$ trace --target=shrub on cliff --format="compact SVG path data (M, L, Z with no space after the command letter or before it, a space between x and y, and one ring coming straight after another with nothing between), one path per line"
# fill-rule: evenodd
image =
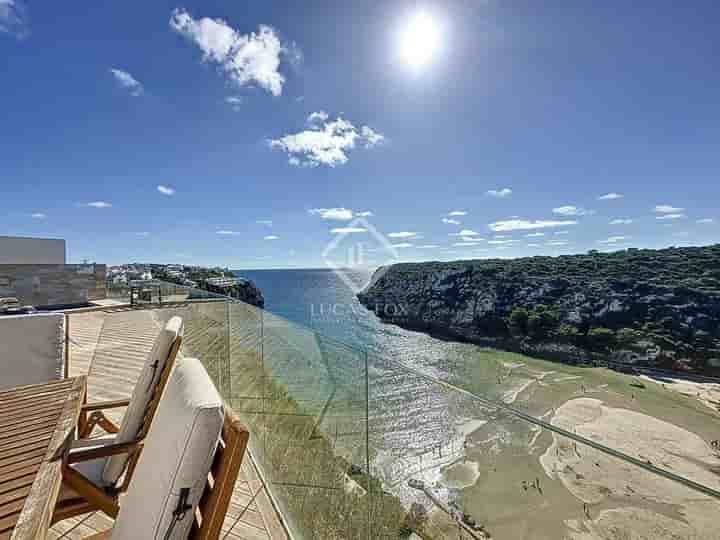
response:
M560 341L572 344L575 344L582 336L580 330L575 326L571 324L562 323L558 328L555 333Z
M536 339L542 340L549 336L550 332L557 327L559 320L559 315L556 311L552 310L543 304L537 304L531 308L527 323L528 334Z
M616 344L616 335L614 331L610 329L602 327L596 327L590 329L587 334L587 338L589 346L596 349L600 349L604 350L609 348Z
M642 340L645 336L642 332L634 329L628 328L623 328L618 330L616 336L617 343L622 347L629 347L633 345Z
M523 307L514 307L508 318L508 322L511 332L516 332L526 336L528 329L528 322L530 315L527 309Z

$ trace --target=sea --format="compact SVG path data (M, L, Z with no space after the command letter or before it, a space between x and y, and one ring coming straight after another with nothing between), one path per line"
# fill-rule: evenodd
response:
M236 270L235 275L253 280L264 294L266 311L312 330L322 338L349 345L348 354L333 357L328 361L339 365L338 388L346 381L357 391L364 387L353 367L362 362L365 352L370 359L366 367L369 382L367 411L362 407L356 411L356 418L343 426L341 421L325 419L323 428L326 433L337 435L336 447L347 451L347 458L361 465L366 457L362 434L355 438L343 434L363 432L363 417L368 416L371 470L389 490L401 497L406 504L423 499L423 495L408 486L409 479L420 480L435 487L435 493L450 502L464 483L472 485L473 477L451 482L443 479L444 472L463 459L470 435L485 426L485 432L501 441L511 436L507 418L464 393L442 383L448 382L490 399L511 403L533 378L513 371L513 355L469 344L447 341L385 323L358 302L354 291L338 274L328 269L295 269L291 270ZM304 397L295 380L303 376L299 366L296 373L284 373L291 390ZM352 283L370 280L371 272L353 270ZM322 412L333 411L332 399L341 402L340 393L328 392L332 397Z

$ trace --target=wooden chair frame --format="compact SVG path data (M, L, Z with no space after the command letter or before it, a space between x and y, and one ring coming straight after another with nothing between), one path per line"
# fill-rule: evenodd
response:
M173 342L165 364L144 414L143 421L133 441L125 443L109 444L87 450L72 452L63 467L63 484L79 496L57 502L53 516L52 523L99 509L113 518L117 516L119 495L127 490L143 446L143 441L148 432L181 346L183 337L178 336ZM125 453L129 456L121 485L109 487L96 485L70 465L76 463ZM117 400L83 405L78 424L78 438L84 438L91 434L95 426L99 426L109 433L117 433L120 429L102 413L103 409L117 408L128 405L129 400Z
M220 536L226 514L247 447L249 438L249 432L230 408L226 407L221 439L218 445L203 493L193 518L193 524L190 531L189 540L218 540ZM104 540L110 537L110 530L87 537L85 540Z

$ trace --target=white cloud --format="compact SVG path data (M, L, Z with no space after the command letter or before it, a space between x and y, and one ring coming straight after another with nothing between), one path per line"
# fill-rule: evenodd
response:
M468 212L464 211L455 210L448 213L448 216L455 217L460 216L464 216L468 214Z
M257 33L242 34L231 27L224 20L207 18L195 19L184 9L174 9L169 22L171 29L184 36L200 48L203 53L203 61L216 63L228 78L239 86L255 84L275 96L281 95L285 79L279 70L282 56L293 58L293 50L282 44L275 29L266 25L260 25Z
M143 94L144 90L143 85L128 72L117 68L112 68L108 71L112 74L119 86L127 90L132 96L137 97Z
M362 211L360 212L356 212L355 215L359 217L370 217L374 215L372 211Z
M165 195L166 195L170 196L175 194L176 190L173 188L168 186L162 185L158 185L157 187L157 191Z
M30 215L31 218L36 219L44 219L48 216L44 213L40 212L35 212ZM1 3L2 0L0 0Z
M342 207L338 208L321 208L311 209L307 212L312 215L319 215L322 219L327 220L348 221L353 219L354 215L352 210Z
M367 232L367 229L362 227L342 227L338 228L333 228L330 232L334 234L341 234L358 233L362 233Z
M610 225L626 225L631 224L635 221L632 219L617 218L609 222Z
M568 205L559 207L553 209L552 212L558 215L567 216L581 216L585 215L594 214L594 211L571 205Z
M488 244L495 245L504 245L516 243L518 241L510 239L512 240L492 240L488 241Z
M418 236L418 233L414 232L404 231L400 232L393 232L386 235L390 238L414 238Z
M143 232L136 232L135 235L141 238L145 238L149 237L150 233L146 231L141 231Z
M715 219L713 218L705 218L697 220L696 219L696 223L699 224L711 224L715 223Z
M469 236L477 236L481 233L479 233L473 230L468 229L464 229L456 233L449 233L450 236L462 236L460 237Z
M423 245L419 245L415 247L418 249L435 249L439 247L438 245L432 244L425 244Z
M241 233L236 231L230 230L218 230L217 229L216 234L221 235L240 235Z
M489 190L485 193L489 196L500 198L510 197L509 196L513 193L512 189L508 188L501 188L503 189L495 190Z
M553 235L565 235L569 234L569 231L558 231L553 233L555 234Z
M555 247L560 246L564 246L569 244L569 242L567 241L549 241L545 243L548 246L553 246Z
M383 135L378 132L367 126L361 126L360 132L361 138L366 148L371 148L376 145L382 143L385 139L384 135Z
M661 220L670 220L683 219L687 217L685 214L681 213L667 213L660 216L656 216L656 219Z
M81 204L81 206L96 208L102 209L104 208L108 208L112 207L112 204L108 202L102 201L93 201L95 202L90 202Z
M545 236L545 233L539 232L535 232L537 233L531 233L524 235L528 238L542 237Z
M457 247L475 247L479 244L478 243L477 241L471 241L468 239L464 239L464 241L460 242L453 243L452 246Z
M674 207L671 205L663 204L661 205L657 205L653 208L655 213L671 214L676 214L684 212L684 208L680 208Z
M492 230L498 232L504 231L527 230L557 227L577 225L578 222L574 220L536 220L532 221L518 218L519 219L513 219L503 220L491 223L487 226Z
M400 243L396 244L392 244L392 247L395 248L408 248L413 247L413 244L409 243Z
M326 117L325 113L312 113L308 119L312 118L317 115L307 130L293 134L289 134L277 139L271 139L269 143L271 148L276 148L286 152L292 165L312 167L322 165L333 167L344 164L348 161L348 153L361 144L366 148L372 148L384 140L384 136L365 126L358 128L350 122L338 116L335 120L319 120Z
M455 225L459 225L462 223L459 221L454 219L446 218L442 218L442 222L446 224Z
M598 200L614 200L619 199L624 197L624 195L618 193L612 192L598 197Z
M270 227L273 225L273 221L271 220L256 220L257 225L258 224L265 225Z
M0 0L0 33L4 33L11 34L20 39L24 38L28 32L27 28L28 22L27 13L24 4L21 0Z
M264 240L272 241L273 240L278 240L279 238L279 236L273 235L268 235L264 237Z
M527 244L527 247L534 248L539 248L542 246L539 244L534 243L531 243Z
M224 101L229 105L234 112L240 112L242 109L242 105L244 101L241 96L227 96Z
M612 236L604 240L598 240L598 243L603 244L613 244L627 240L631 239L633 237L627 236Z
M321 110L316 112L312 112L307 118L307 122L309 125L320 124L324 123L328 120L329 116L327 112Z

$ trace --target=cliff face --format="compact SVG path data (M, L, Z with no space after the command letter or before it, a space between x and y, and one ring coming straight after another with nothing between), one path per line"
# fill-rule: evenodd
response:
M591 253L573 256L401 264L379 269L366 289L358 295L360 301L384 321L452 338L519 351L561 361L581 361L598 358L627 362L640 362L707 373L720 373L720 245L698 248L671 248L663 250L631 250L609 254Z
M263 308L265 303L263 295L261 291L252 280L242 278L238 278L235 283L231 285L217 286L205 281L200 281L200 288L212 292L228 296L258 307Z

